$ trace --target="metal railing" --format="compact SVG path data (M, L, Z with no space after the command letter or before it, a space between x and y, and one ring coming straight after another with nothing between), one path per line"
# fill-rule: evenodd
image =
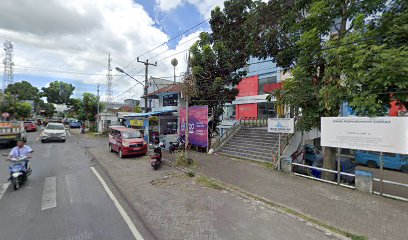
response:
M224 131L224 133L216 139L216 141L212 144L211 148L215 151L217 151L225 141L237 131L240 127L241 122L240 121L236 121L228 130Z
M248 117L242 117L239 121L242 126L251 126L256 127L254 126L262 127L266 127L267 125L268 119L266 118Z
M340 174L340 179L341 177L341 175L355 177L355 174L348 173L334 170L331 170L323 168L306 165L292 162L292 165L306 168L311 169L319 170L320 171L327 172L335 174ZM303 177L320 181L332 184L338 185L349 188L354 189L355 189L355 186L350 185L342 183L341 181L332 181L320 178L313 176L300 173L294 172L295 175ZM293 168L292 171L293 172Z
M312 175L308 175L296 172L295 173L292 168L292 171L296 176L300 176L306 178L313 179L319 181L341 186L352 189L355 189L355 186L347 184L341 183L343 182L332 181L316 177ZM293 163L292 161L292 165L295 166L318 170L335 174L338 174L346 176L350 176L355 178L355 174L348 173L344 172L340 172L335 170L331 170L323 168L306 165L298 163ZM373 178L372 180L380 183L381 185L381 182L387 184L393 185L401 187L408 189L408 184L401 183L387 180L382 180L378 178ZM408 201L408 199L406 198L390 194L384 193L380 187L380 192L374 191L373 192L374 194L395 199L404 201Z

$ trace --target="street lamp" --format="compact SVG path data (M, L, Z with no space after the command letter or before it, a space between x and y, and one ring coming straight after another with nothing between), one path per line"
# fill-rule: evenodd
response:
M118 67L116 67L115 70L126 75L134 80L143 86L145 86L143 83L133 77L127 73L122 69Z

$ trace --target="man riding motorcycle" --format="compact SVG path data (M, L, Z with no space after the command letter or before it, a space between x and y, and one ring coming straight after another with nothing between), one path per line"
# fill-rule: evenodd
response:
M12 149L9 154L9 158L16 158L27 157L26 161L25 162L25 166L26 170L31 171L31 169L28 165L29 160L31 157L31 153L33 152L32 148L27 145L25 145L25 142L21 140L20 139L17 143L17 146Z

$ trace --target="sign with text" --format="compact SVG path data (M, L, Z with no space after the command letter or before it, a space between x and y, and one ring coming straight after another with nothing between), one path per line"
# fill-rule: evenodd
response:
M378 117L374 118L364 117L323 117L321 120L321 145L324 146L341 148L356 149L381 152L408 154L408 118L402 117Z
M193 106L189 108L189 143L196 146L207 147L208 143L208 106ZM186 108L180 108L180 135L185 137L186 119Z
M268 121L268 132L275 133L294 133L294 119L292 118L269 118Z

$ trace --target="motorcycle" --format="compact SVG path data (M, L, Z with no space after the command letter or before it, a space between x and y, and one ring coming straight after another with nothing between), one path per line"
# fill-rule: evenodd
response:
M161 147L155 147L154 149L154 153L150 155L151 161L150 159L150 163L154 170L157 170L160 166L162 162L162 156Z
M31 171L32 172L30 168L28 170L26 167L26 162L28 159L27 155L19 158L12 158L8 159L11 163L9 167L10 178L8 179L13 185L14 190L18 190L22 184L26 181L28 176L31 175Z
M176 142L170 142L169 145L170 143L169 152L171 153L175 153L177 151L183 151L185 148L185 142L183 138L181 137L179 137Z

